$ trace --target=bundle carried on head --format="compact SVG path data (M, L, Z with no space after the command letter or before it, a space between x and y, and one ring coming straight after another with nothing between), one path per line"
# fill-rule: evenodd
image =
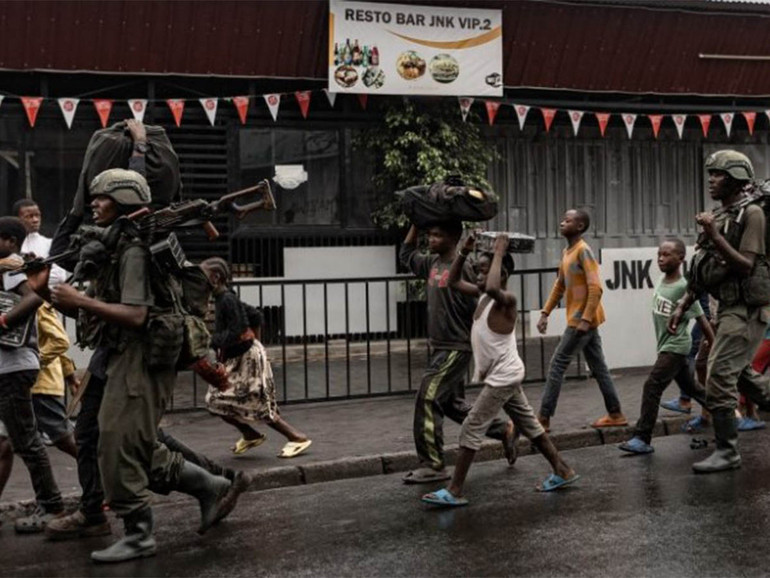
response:
M414 186L395 193L401 200L401 207L411 222L420 228L426 228L436 223L458 220L465 221L482 222L493 218L497 212L497 197L492 191L485 191L466 185L459 176L450 176L443 180L428 186Z
M88 201L88 187L97 175L108 169L117 168L126 169L133 150L133 142L125 122L119 122L109 127L96 131L88 144L72 210L73 214L83 214ZM163 128L159 126L145 125L148 149L145 155L146 171L146 179L152 192L152 204L156 207L166 206L171 202L179 199L181 191L181 179L178 158Z

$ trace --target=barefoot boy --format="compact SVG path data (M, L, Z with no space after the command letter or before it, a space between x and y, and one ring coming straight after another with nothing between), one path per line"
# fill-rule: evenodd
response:
M583 237L590 224L588 212L578 209L566 211L560 223L560 233L567 239L568 247L564 250L557 277L537 325L541 335L546 332L549 315L566 293L567 327L552 358L539 413L538 419L548 432L550 424L550 418L554 415L565 372L572 358L582 350L592 373L598 383L608 414L592 423L593 427L627 426L627 420L622 413L619 399L604 358L598 326L605 321L604 311L601 304L602 286L598 266L591 249Z
M453 262L449 278L452 287L467 295L481 298L475 312L471 336L475 368L474 381L484 381L484 386L470 412L463 422L459 441L460 449L452 480L446 489L424 495L422 501L439 506L460 506L469 503L463 496L463 484L487 429L502 407L514 422L516 431L528 437L550 463L554 471L538 486L541 491L549 491L574 483L579 477L562 459L537 419L521 387L525 372L524 365L518 353L515 334L516 313L516 296L505 290L507 278L513 267L512 257L507 254L508 236L503 234L496 237L493 255L483 254L479 260L476 285L461 279L461 270L474 241L472 235L467 238L463 248Z
M669 319L679 301L687 292L687 282L681 274L681 266L685 258L685 244L679 239L670 239L661 243L658 250L658 265L664 276L655 288L652 305L653 320L657 339L657 348L658 356L651 372L644 385L641 412L632 438L618 446L621 451L637 454L653 453L654 449L650 444L662 394L671 381L675 380L683 393L705 405L705 389L694 381L689 365L687 357L691 347L691 338L687 322L680 324L675 332L669 332L667 327ZM689 309L685 321L695 318L703 333L705 340L711 343L714 337L712 329L699 303Z

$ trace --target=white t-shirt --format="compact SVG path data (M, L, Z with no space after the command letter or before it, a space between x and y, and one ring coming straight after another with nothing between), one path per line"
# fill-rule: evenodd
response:
M36 257L45 258L49 257L52 240L37 232L27 234L21 249L21 253L33 253ZM69 275L67 271L58 265L54 264L51 268L49 280L49 287L53 287L57 285L65 282Z

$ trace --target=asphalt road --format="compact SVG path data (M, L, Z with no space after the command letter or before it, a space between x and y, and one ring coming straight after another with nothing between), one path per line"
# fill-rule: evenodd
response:
M707 476L691 474L690 463L707 455L709 450L690 450L688 436L655 438L656 454L626 458L612 445L565 452L565 457L583 477L575 487L549 494L534 492L534 486L549 470L541 456L526 456L510 470L501 461L478 464L471 472L466 493L472 504L456 510L435 510L421 504L418 497L429 488L401 485L399 476L381 476L247 494L231 517L204 537L196 536L197 508L192 499L164 499L156 508L156 536L161 550L155 558L113 566L93 566L88 558L89 551L109 543L105 538L53 544L38 536L18 537L8 525L0 529L1 576L499 576L759 576L768 574L767 540L770 511L770 433L756 431L741 437L744 467L734 472Z

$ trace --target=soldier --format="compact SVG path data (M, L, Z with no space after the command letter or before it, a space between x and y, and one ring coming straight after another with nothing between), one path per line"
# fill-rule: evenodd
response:
M228 514L234 506L239 490L225 478L213 475L172 452L157 440L157 427L175 384L175 361L158 362L157 349L167 348L177 335L148 330L148 321L161 318L158 313L172 309L170 287L162 275L154 274L148 248L137 239L123 233L111 236L102 246L97 242L88 243L81 253L81 265L90 260L96 272L85 295L66 283L52 289L52 302L65 313L79 316L81 341L95 349L89 368L91 379L102 384L103 392L98 412L98 463L107 504L124 521L125 536L106 549L92 552L94 562L117 562L154 555L156 547L152 532L151 490L162 494L176 490L198 497L201 510L200 534ZM146 180L137 172L111 168L98 175L89 186L94 223L99 227L120 226L119 218L149 204L152 198Z
M675 331L699 292L706 291L719 301L716 318L716 335L709 357L706 384L706 404L712 415L717 449L705 460L693 464L693 470L700 473L717 472L741 467L741 458L738 450L735 414L739 390L763 409L770 408L770 394L767 381L750 367L753 356L763 338L768 319L767 305L770 301L766 248L766 223L764 211L758 204L743 204L745 187L754 177L753 165L746 156L734 150L721 150L708 157L705 164L708 174L709 192L712 198L722 203L722 208L717 216L711 213L700 213L695 217L703 232L699 242L700 247L691 267L691 287L679 303L669 321L669 331Z

